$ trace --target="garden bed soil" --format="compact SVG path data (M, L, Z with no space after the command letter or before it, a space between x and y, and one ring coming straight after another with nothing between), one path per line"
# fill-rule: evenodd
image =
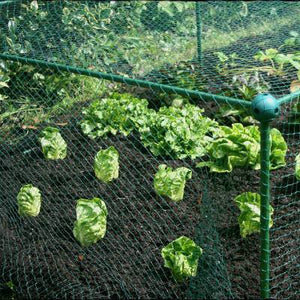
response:
M76 126L62 128L62 134L68 145L68 157L61 161L47 161L43 157L36 137L38 133L33 131L17 146L1 146L0 164L1 168L0 239L1 283L13 281L18 296L36 298L152 298L184 298L189 288L189 282L179 284L173 280L168 269L164 268L161 253L161 248L178 237L184 235L202 241L201 246L204 251L199 267L199 274L204 273L205 262L217 260L212 255L215 241L211 241L210 237L217 234L221 246L219 256L223 258L225 268L230 282L219 283L231 289L224 294L242 298L259 298L259 235L254 234L244 239L240 237L237 219L239 212L233 201L234 196L246 191L258 191L259 181L259 172L237 169L229 174L209 174L207 169L195 169L195 162L155 158L140 143L135 134L128 137L118 135L95 141L84 136ZM281 297L293 296L293 291L285 286L296 288L296 267L286 266L285 272L281 267L294 260L296 247L296 215L289 213L292 206L285 206L290 197L300 186L293 181L289 190L276 188L276 200L273 204L275 210L274 217L280 219L275 224L271 235L273 240L272 247L276 261L272 260L272 266L279 277L271 282L276 288L273 293L280 293ZM101 197L108 207L108 223L106 235L103 240L88 248L82 248L74 238L72 233L77 198ZM184 198L180 203L173 203L161 197L157 196L153 188L153 177L160 163L165 163L173 167L186 166L193 170L193 178L187 182ZM120 177L109 184L102 183L95 178L93 171L93 159L98 150L114 144L120 155ZM21 186L30 182L41 190L43 201L40 215L35 218L20 218L17 212L16 196ZM286 174L293 174L292 156L288 156L288 166L272 173L273 186L283 187L286 182L281 182ZM289 136L290 152L295 151L298 136ZM197 228L205 210L207 223L207 228ZM206 186L210 202L202 203L201 197ZM216 289L207 278L204 286ZM209 297L211 291L207 290L201 294ZM295 251L286 251L285 244ZM287 229L295 234L285 235ZM287 271L290 276L286 278Z

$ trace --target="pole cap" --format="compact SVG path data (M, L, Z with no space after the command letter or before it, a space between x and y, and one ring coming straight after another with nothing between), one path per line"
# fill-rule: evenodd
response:
M280 106L276 98L274 98L271 94L265 93L261 94L258 94L253 100L251 104L252 112L254 118L261 122L269 122L279 116L280 110Z

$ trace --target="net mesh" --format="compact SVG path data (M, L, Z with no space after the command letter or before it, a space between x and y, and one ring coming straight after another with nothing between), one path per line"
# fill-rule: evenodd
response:
M260 172L246 167L236 167L225 173L211 172L208 167L197 168L197 163L207 161L210 155L201 156L190 133L182 132L178 123L178 138L175 143L170 131L160 141L165 124L155 124L145 139L136 127L127 135L111 132L93 139L83 132L82 121L91 104L109 99L147 99L148 109L159 113L165 107L183 112L171 117L173 131L178 117L188 123L189 129L194 135L197 108L204 109L203 116L216 120L219 125L231 126L239 122L245 126L260 125L251 115L250 101L259 93L269 93L282 101L280 117L271 123L271 127L279 129L288 147L285 157L286 166L271 171L271 204L274 210L270 232L270 298L297 298L299 294L299 180L295 174L296 156L299 152L299 97L288 97L299 89L299 23L300 3L283 1L226 2L222 1L190 2L145 1L0 1L0 187L0 293L9 297L46 298L260 298L260 240L258 232L241 238L238 220L240 211L233 199L244 192L259 192ZM103 198L108 210L106 237L89 247L82 247L73 234L77 199L91 199L95 197ZM162 248L180 236L188 236L203 249L196 276L182 282L174 280L161 255ZM154 177L161 163L173 168L186 167L192 171L192 178L186 181L183 200L177 203L157 194L154 188ZM114 145L120 156L119 177L107 185L96 178L93 168L96 152ZM38 137L46 126L58 128L67 145L67 157L62 160L45 160ZM21 217L18 212L17 195L24 184L31 184L40 190L42 197L41 211L37 217ZM105 122L120 125L125 112L114 110L116 106L103 108L113 111ZM187 105L194 109L193 117L184 115ZM160 116L168 122L169 111ZM90 120L100 120L97 111ZM148 121L141 115L138 124Z

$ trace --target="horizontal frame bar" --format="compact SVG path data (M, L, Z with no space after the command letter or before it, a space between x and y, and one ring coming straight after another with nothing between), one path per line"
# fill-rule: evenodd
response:
M128 78L123 76L107 73L92 71L82 68L74 67L66 65L43 61L41 60L27 58L14 55L0 54L0 58L4 60L13 61L34 65L40 66L46 68L50 68L73 73L78 74L90 76L97 78L113 81L121 83L125 83L129 85L159 90L163 92L181 94L179 95L186 96L196 98L206 101L213 101L230 104L237 106L250 108L251 102L245 100L228 97L219 95L215 95L208 93L187 89L177 87L164 84L161 84L145 80Z

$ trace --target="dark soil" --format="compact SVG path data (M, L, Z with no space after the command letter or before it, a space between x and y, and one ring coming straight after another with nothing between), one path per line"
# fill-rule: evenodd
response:
M22 297L41 298L184 298L189 291L189 297L218 297L259 298L259 236L254 234L244 239L240 238L237 220L239 212L232 200L237 195L245 191L258 191L259 172L237 169L229 174L208 174L206 169L195 169L195 162L155 158L141 145L135 135L127 137L117 136L94 141L87 138L75 127L62 128L62 134L68 145L68 157L62 161L46 161L43 157L36 139L37 132L32 132L16 147L2 145L0 151L0 164L1 168L0 239L1 283L13 281L17 295ZM291 149L288 156L288 166L272 173L275 213L272 234L272 278L273 293L283 298L293 295L297 283L296 279L297 239L297 231L296 198L300 188L291 175L294 169L293 158L299 136L286 134ZM194 238L204 250L199 266L200 284L197 279L181 284L174 282L168 269L164 268L160 252L163 246L182 235ZM72 230L75 219L76 199L100 197L105 201L109 211L107 233L103 240L85 250L73 238ZM193 170L193 179L187 182L183 201L176 204L156 195L153 189L153 177L160 163L166 163L171 166L187 166ZM93 173L93 159L98 149L114 145L120 153L120 177L108 185L98 182ZM17 211L16 196L21 186L29 182L40 188L43 198L42 209L39 217L27 219L19 217Z

